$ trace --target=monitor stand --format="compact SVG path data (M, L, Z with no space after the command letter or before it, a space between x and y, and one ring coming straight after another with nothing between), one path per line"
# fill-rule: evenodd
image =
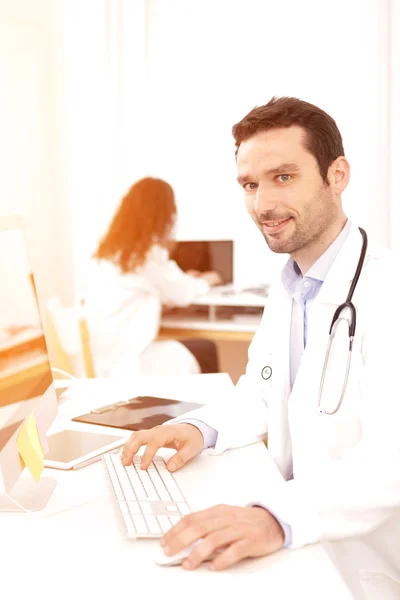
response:
M0 494L0 512L14 512L37 511L43 509L46 505L57 483L56 479L44 477L37 483L32 479L24 478L18 480L12 490L8 495Z

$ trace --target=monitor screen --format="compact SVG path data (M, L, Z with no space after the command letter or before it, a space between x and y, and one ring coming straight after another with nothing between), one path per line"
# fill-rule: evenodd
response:
M217 271L221 276L225 285L233 282L233 240L202 241L178 241L171 253L171 258L176 261L178 265L183 271L194 270L203 272L210 271Z
M45 338L40 315L34 280L27 252L24 233L21 220L17 218L2 218L0 222L0 278L1 284L0 305L0 465L4 480L7 472L10 476L9 483L19 476L20 469L15 470L11 476L13 461L11 457L15 455L15 444L10 446L9 442L18 433L18 429L28 416L35 411L46 428L51 422L57 412L56 398Z

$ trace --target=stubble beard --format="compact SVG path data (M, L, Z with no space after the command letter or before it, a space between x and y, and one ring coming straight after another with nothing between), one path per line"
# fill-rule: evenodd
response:
M275 236L270 236L263 231L262 224L258 220L256 223L262 234L270 250L279 254L292 254L304 249L308 246L312 246L322 237L324 233L331 225L338 213L338 207L334 200L333 193L329 188L322 186L319 192L308 204L305 209L303 218L298 218L292 217L289 227L294 223L294 230L291 236L288 238L279 239L279 235ZM307 210L307 208L317 205L318 210Z

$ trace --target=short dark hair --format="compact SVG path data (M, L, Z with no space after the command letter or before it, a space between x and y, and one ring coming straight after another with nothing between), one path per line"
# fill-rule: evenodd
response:
M301 127L306 131L305 147L317 160L321 176L324 182L328 184L327 175L328 169L334 160L340 156L344 156L342 137L335 121L323 110L309 103L293 97L273 97L267 104L253 108L243 119L233 126L232 131L235 141L237 154L240 144L259 132L282 127L288 127L296 125Z

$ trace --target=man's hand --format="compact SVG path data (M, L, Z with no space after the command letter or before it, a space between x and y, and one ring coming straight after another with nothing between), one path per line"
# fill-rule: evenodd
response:
M202 538L202 541L183 562L182 566L187 569L194 569L210 556L217 551L223 549L211 563L209 568L217 570L223 570L246 558L263 556L273 553L282 548L284 541L284 533L278 521L265 509L258 507L241 507L222 505L185 516L181 521L165 534L161 541L165 553L170 556Z
M178 451L166 464L169 471L175 471L180 468L189 460L199 453L203 448L204 441L203 436L198 428L190 424L181 423L179 424L163 425L147 430L141 430L134 433L124 447L122 453L121 461L124 466L131 464L133 457L138 451L141 446L147 446L141 461L141 469L147 469L156 453L161 447L174 448Z

